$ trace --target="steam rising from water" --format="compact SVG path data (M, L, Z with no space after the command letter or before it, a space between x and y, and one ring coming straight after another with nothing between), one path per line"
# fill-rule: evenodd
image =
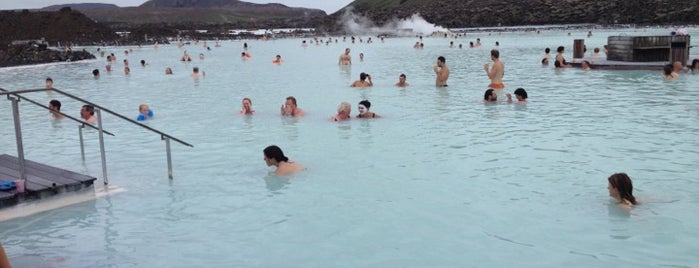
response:
M428 36L436 32L449 32L449 30L445 28L428 22L418 14L413 14L410 18L402 19L395 18L381 26L377 26L373 21L366 17L358 14L353 13L351 9L347 9L343 15L340 22L343 26L344 30L349 34L356 35L377 35L384 34L402 36L413 36L417 34Z

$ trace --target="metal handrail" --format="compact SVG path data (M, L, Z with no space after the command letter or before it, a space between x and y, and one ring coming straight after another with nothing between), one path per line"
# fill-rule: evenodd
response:
M46 91L47 89L24 90L10 91L0 88L0 95L14 95L27 102L31 103L55 113L59 114L63 116L79 123L84 127L86 126L94 129L98 131L98 127L93 126L95 125L85 123L84 121L63 113L59 111L52 111L49 107L27 98L19 94L23 93L40 92ZM102 131L110 136L114 136L114 134L108 131L104 130Z
M96 104L76 96L54 88L32 89L10 91L0 88L0 95L8 95L8 99L13 102L13 112L15 120L15 128L18 145L18 158L20 162L20 173L21 179L25 179L24 163L21 134L19 119L18 101L22 99L46 109L51 110L50 108L28 98L21 96L20 94L33 92L54 91L60 94L89 105L96 107L95 112L97 119L97 127L60 112L55 112L82 124L79 128L82 158L84 162L84 153L82 133L82 128L88 126L98 130L100 146L104 185L108 184L104 143L102 134L105 133L114 136L114 135L104 130L102 126L101 111L107 112L119 118L158 134L161 136L161 140L165 140L166 148L168 172L168 177L172 180L172 161L170 147L170 140L174 140L182 144L190 147L194 146L177 138L122 115ZM17 99L9 97L11 95L16 96Z
M167 138L178 142L182 144L191 147L195 147L190 144L165 133L140 123L139 122L115 112L103 107L88 101L73 95L54 88L50 89L46 89L49 90L54 91L84 103L94 106L94 107L109 113L124 120L153 132L160 134L162 139Z

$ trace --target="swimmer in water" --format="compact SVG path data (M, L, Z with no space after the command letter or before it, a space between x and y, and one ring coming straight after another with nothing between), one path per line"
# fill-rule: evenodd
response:
M81 109L80 114L81 118L85 120L86 123L92 123L90 124L97 122L97 118L94 115L94 106L90 105L83 105Z
M669 64L665 65L663 70L664 72L664 79L667 80L671 80L675 79L679 77L679 74L675 73L673 70L673 66L672 64Z
M368 100L362 100L364 101L360 101L358 105L358 109L359 115L355 116L358 118L378 118L382 117L380 116L379 115L369 111L371 104Z
M446 61L444 57L443 56L439 56L436 63L433 67L433 70L437 76L436 81L436 86L439 87L447 87L447 80L449 76L450 72L448 67L446 66L445 61Z
M699 72L699 59L694 59L692 62L691 66L690 71L694 73L695 72Z
M636 198L632 195L633 187L632 182L630 178L627 174L623 173L618 173L611 175L608 179L608 185L609 195L615 199L616 203L630 209L634 205L638 205Z
M545 48L545 53L543 57L545 59L546 59L548 63L548 61L550 58L550 48L546 47L548 48Z
M399 79L398 83L395 84L396 87L406 87L410 85L406 82L406 80L407 78L405 74L401 74L399 77Z
M504 73L504 65L499 59L499 52L496 48L491 51L491 59L493 62L493 66L489 70L489 64L486 63L484 66L484 69L488 77L491 81L489 88L498 89L504 89L505 86L502 80Z
M497 102L497 95L494 89L487 89L484 94L484 103L492 103Z
M52 78L48 77L45 80L45 88L48 89L52 89L53 87L53 82Z
M561 68L572 67L566 61L563 55L564 51L564 47L563 46L559 46L557 49L557 54L555 58L555 62L554 64L555 68Z
M351 65L351 59L350 52L350 48L346 48L344 54L341 54L339 58L339 65Z
M280 55L276 55L275 59L271 62L274 64L279 64L283 63L283 60L281 56Z
M581 69L585 71L587 71L591 70L590 62L586 60L583 60L581 63Z
M168 66L165 70L165 74L168 75L172 75L173 73L171 68L169 67Z
M285 104L281 106L281 116L301 117L305 115L305 111L297 106L297 102L295 98L296 97L290 96L286 98Z
M354 87L371 87L374 85L373 84L371 80L371 76L370 75L363 72L361 73L360 74L360 79L354 82L349 86Z
M198 79L200 76L199 72L199 68L197 67L193 67L193 71L191 75L189 75L193 78ZM201 77L205 76L205 73L202 72Z
M60 114L61 104L61 102L57 100L54 99L49 102L49 109L51 112L53 118L56 119L62 119L65 117L64 116Z
M150 109L148 105L144 104L140 104L139 107L139 114L137 118L137 121L144 121L150 119L152 119L153 115L154 115L152 110Z
M282 150L278 146L274 145L270 145L263 150L264 160L268 166L276 166L275 175L289 175L299 171L303 170L303 168L300 164L290 161L284 154Z
M343 121L348 120L352 117L350 115L351 111L351 107L350 103L346 102L342 102L338 104L337 109L337 115L334 116L330 118L330 120L335 121Z
M252 104L251 99L246 97L242 99L242 108L240 112L241 115L250 115L254 114L255 111L252 108Z
M518 105L519 104L526 104L528 96L526 91L522 88L519 88L514 91L515 98L516 97ZM507 102L509 103L513 103L512 96L512 95L508 93L506 94L507 98Z

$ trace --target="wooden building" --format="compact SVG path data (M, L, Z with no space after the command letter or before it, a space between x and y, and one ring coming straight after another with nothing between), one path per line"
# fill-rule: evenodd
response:
M683 65L687 65L689 58L690 36L686 35L675 35L673 36L608 36L607 59L609 61L638 62L664 62L671 63L679 60Z

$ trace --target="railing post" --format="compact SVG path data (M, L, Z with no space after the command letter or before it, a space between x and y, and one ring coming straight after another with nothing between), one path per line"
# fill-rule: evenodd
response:
M104 184L107 185L108 183L107 171L106 164L106 158L104 142L103 133L103 127L100 109L95 109L95 110L97 117L98 129L99 133L98 134L99 138L100 150L101 159Z
M18 154L18 158L20 170L20 178L21 182L25 184L26 187L26 172L24 155L21 128L19 112L19 107L18 103L19 101L19 97L12 97L8 94L8 99L12 101L13 116L16 139Z
M171 154L170 143L170 138L166 137L160 137L163 138L165 140L166 146L167 163L168 169L168 175L169 179L173 179L172 164Z
M80 147L81 153L82 161L85 162L84 141L83 136L83 132L84 124L82 124L78 126L79 132Z

